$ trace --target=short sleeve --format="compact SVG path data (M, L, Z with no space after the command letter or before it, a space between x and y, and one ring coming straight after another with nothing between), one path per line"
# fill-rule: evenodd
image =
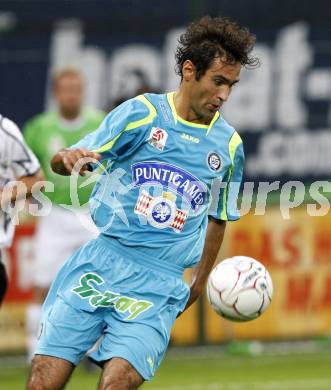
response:
M132 99L128 100L117 107L108 114L99 127L99 128L87 135L77 143L71 146L71 148L78 148L82 147L101 154L103 160L108 159L115 160L120 149L129 139L124 134L151 122L155 115L154 114L155 109L143 95L142 95Z
M4 117L2 121L2 126L7 135L7 140L8 162L17 178L27 176L31 176L35 174L40 168L38 160L34 154L31 150L26 144L19 129L14 122Z
M243 177L244 161L244 154L243 145L239 135L235 132L234 136L231 139L229 145L229 149L232 165L225 177L225 181L221 182L211 194L215 196L216 191L216 205L209 210L209 215L216 219L227 221L234 221L240 219L240 214L237 205L238 197Z

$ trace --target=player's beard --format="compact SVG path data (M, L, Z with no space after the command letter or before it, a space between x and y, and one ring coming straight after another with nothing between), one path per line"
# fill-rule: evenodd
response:
M73 107L60 107L60 113L63 118L69 120L73 120L77 118L80 114L81 108L80 106L78 106Z

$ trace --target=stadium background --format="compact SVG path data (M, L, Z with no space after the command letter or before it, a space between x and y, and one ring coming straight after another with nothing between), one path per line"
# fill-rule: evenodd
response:
M288 219L284 218L279 203L279 191L275 191L268 198L266 214L254 216L254 208L240 221L229 226L220 259L237 254L249 255L263 261L272 275L275 291L273 305L260 319L246 324L233 324L216 317L203 299L177 321L172 337L172 345L220 344L234 340L300 340L326 338L331 334L331 218L328 208L320 209L319 216L309 216L306 203L316 203L309 192L310 184L316 181L329 180L331 168L331 48L330 8L327 1L269 1L265 0L235 1L198 0L184 1L132 0L60 1L7 1L1 0L0 8L0 111L21 125L29 118L52 105L49 90L49 76L52 71L66 65L80 66L87 80L86 103L102 109L109 109L117 99L129 97L139 88L148 87L156 91L174 90L180 81L173 71L174 66L173 53L178 35L189 21L205 14L231 16L250 27L257 36L256 54L261 58L262 66L257 70L243 72L241 81L224 110L224 115L239 131L244 141L246 154L245 180L254 183L255 192L260 181L285 183L290 180L304 183L303 204L290 210ZM29 267L34 229L33 220L28 219L18 228L13 247L7 253L6 260L11 281L9 292L0 313L0 354L6 355L23 351L25 346L24 307L30 296ZM330 198L330 191L323 194Z

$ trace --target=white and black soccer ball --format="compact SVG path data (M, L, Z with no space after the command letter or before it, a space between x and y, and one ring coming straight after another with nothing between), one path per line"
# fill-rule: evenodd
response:
M258 318L267 308L270 305L273 293L273 284L269 273L263 264L252 258L244 256L235 256L221 262L214 268L209 276L207 284L207 292L208 300L214 310L220 315L228 320L240 322L249 321Z

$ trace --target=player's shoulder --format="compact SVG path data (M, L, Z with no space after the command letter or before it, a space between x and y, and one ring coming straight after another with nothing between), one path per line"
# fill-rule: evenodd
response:
M243 159L244 157L243 142L239 134L233 126L226 121L222 115L220 115L214 126L216 131L211 131L215 139L213 140L219 145L219 149L221 153L227 153L233 163L236 158Z
M3 135L7 136L9 140L14 139L21 141L23 140L22 134L15 122L8 118L3 116L0 113L0 128L2 131Z
M138 95L128 101L133 106L149 112L154 111L156 111L156 107L158 102L159 102L163 95L159 94L151 93L143 93L145 94Z
M165 93L160 94L154 93L146 93L142 95L139 96L142 96L153 106L155 110L157 110L161 103L167 100L167 94Z
M160 101L165 99L166 98L166 94L164 93L146 93L142 95L145 96L148 100L154 104L158 103Z
M236 130L232 125L228 123L222 115L221 114L218 121L219 123L220 128L221 127L222 132L226 134L228 139L229 144L235 145L238 146L238 145L243 143L242 139L239 134Z
M154 105L151 101L149 96L147 96L151 94L142 94L129 99L125 101L111 111L110 115L113 117L124 117L130 122L134 122L140 120L147 119L151 119L156 116L156 110Z
M158 94L156 93L146 93L137 97L141 102L145 104L149 111L149 113L150 117L154 118L158 116L159 116L163 117L167 122L169 119L169 113L168 115L169 108L167 100L167 93Z
M31 118L25 123L23 131L24 131L28 128L32 129L35 128L43 128L51 123L55 122L56 116L55 112L51 111L48 112L44 112L36 115Z

